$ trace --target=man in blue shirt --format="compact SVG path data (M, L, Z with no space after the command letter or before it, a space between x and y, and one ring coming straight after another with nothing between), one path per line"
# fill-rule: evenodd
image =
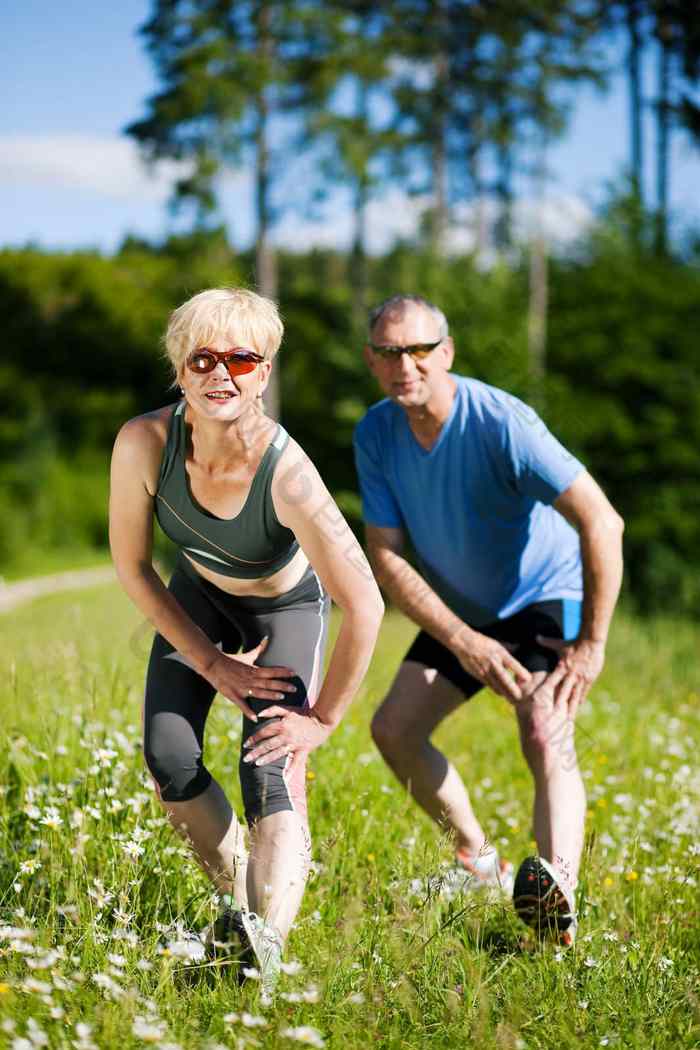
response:
M587 470L552 436L535 412L516 398L487 384L450 373L454 352L445 317L437 307L418 296L394 296L372 312L366 360L387 398L371 407L355 430L355 450L369 554L378 581L391 600L421 628L372 724L374 739L391 768L427 813L456 837L456 873L464 886L494 883L509 891L513 884L512 869L487 842L459 773L429 740L441 721L485 685L512 703L518 720L522 750L535 779L534 830L540 856L523 860L514 883L514 903L520 916L541 933L550 932L561 944L573 944L577 925L573 899L583 842L586 799L572 739L576 711L603 667L607 633L622 579L622 521ZM406 539L412 544L418 568L414 568L403 553Z

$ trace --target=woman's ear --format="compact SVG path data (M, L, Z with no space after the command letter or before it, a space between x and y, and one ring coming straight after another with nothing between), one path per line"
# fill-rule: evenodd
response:
M266 360L261 362L258 369L260 378L258 392L256 396L261 397L268 385L272 368L272 361Z

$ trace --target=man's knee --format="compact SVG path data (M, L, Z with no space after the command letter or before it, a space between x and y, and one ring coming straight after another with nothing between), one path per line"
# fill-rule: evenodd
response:
M523 750L527 758L542 765L548 766L555 762L565 761L570 765L575 763L575 750L574 739L575 727L573 721L553 710L538 710L534 704L528 715L522 718L520 728Z
M385 702L374 714L371 724L371 732L373 740L383 755L391 756L396 753L404 754L420 747L425 740L425 735L420 732L417 726L400 717Z

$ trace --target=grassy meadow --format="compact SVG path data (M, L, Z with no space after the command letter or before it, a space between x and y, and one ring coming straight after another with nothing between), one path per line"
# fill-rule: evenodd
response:
M2 618L0 657L0 1047L98 1048L294 1048L295 1042L346 1050L368 1047L407 1048L700 1047L700 683L700 626L668 621L643 624L620 614L609 646L608 665L580 718L579 748L589 799L586 855L580 889L581 926L575 951L567 953L534 945L506 902L436 896L430 881L450 858L450 849L394 782L370 741L368 722L410 639L413 628L398 615L389 614L362 695L328 744L311 758L309 781L314 871L287 954L289 966L274 1006L262 1006L255 981L239 988L229 972L189 964L185 930L201 931L212 918L212 893L182 842L171 833L155 802L140 756L140 705L150 632L116 586L42 599ZM532 850L529 826L530 779L518 750L513 715L505 702L485 692L444 726L437 736L465 776L490 839L515 863ZM218 699L208 727L207 762L241 810L237 782L239 717L235 707Z

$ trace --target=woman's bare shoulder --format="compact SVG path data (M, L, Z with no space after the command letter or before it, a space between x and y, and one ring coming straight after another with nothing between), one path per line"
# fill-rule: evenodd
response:
M151 489L153 481L157 476L166 442L169 423L176 405L171 404L135 417L123 424L115 440L114 457L125 466L143 471L149 482L148 488Z
M176 405L170 404L132 418L123 424L117 436L117 441L135 445L160 445L162 451L166 441L169 423Z
M310 513L320 505L328 494L317 469L308 455L299 443L291 435L277 462L272 482L272 494L277 516L283 521L290 506L298 508L304 507Z

